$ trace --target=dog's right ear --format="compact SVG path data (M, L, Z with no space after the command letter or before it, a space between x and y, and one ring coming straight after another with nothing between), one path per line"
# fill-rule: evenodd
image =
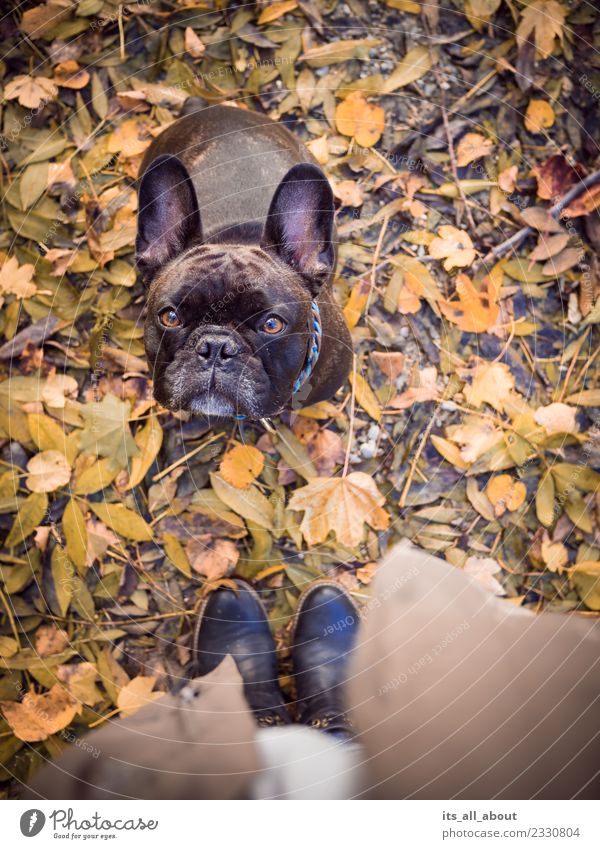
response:
M162 155L153 161L143 174L139 188L138 213L138 226L136 242L136 263L145 281L149 283L163 265L180 253L193 238L201 238L201 222L196 195L189 173L181 161L174 155Z

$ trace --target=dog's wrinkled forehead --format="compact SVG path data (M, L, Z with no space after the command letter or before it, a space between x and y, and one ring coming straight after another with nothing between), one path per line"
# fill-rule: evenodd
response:
M277 287L277 283L290 276L286 269L271 256L258 246L242 245L201 245L190 249L169 264L159 275L152 287L155 295L162 295L174 300L191 298L209 301L217 301L225 297L249 295L270 288Z

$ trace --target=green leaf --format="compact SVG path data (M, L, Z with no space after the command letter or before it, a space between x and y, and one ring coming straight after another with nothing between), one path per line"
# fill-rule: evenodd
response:
M90 502L89 506L104 523L121 536L134 541L143 541L152 540L153 536L151 528L139 514L121 504L98 503Z
M80 448L84 453L108 458L112 468L125 468L128 464L130 458L138 456L140 452L134 441L129 425L130 405L111 394L106 394L100 402L94 402L81 407L81 413L86 423L80 438Z
M96 461L77 475L73 491L77 495L89 495L97 492L108 486L116 477L120 470L112 467L111 462L109 458L103 458Z
M85 569L87 556L87 531L84 517L80 508L76 501L72 498L66 506L63 516L62 524L66 542L66 549L70 558L81 573Z
M46 514L48 507L48 497L46 493L34 493L25 499L18 512L5 542L6 548L11 548L17 545L30 535L41 522Z
M410 49L391 74L385 81L382 89L383 93L388 94L417 80L431 69L432 65L432 59L430 51L426 46L419 45Z
M54 586L60 614L65 617L69 607L73 593L74 586L73 582L74 574L73 566L66 553L60 546L56 545L52 551L51 560L51 569Z
M164 549L166 555L173 565L186 577L191 578L192 576L191 568L185 551L179 540L174 534L166 532L163 536Z
M128 484L125 490L130 490L136 486L141 482L151 466L159 452L163 441L163 431L157 416L152 414L146 424L135 436L135 442L140 451L140 455L132 460Z
M256 486L251 486L247 489L240 490L230 485L219 475L211 472L210 477L213 488L220 500L236 513L248 521L268 530L273 530L274 507Z

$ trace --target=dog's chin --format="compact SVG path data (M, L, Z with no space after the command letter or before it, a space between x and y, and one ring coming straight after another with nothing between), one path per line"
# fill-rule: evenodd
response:
M219 393L211 392L209 393L200 393L189 401L189 411L194 415L210 418L229 419L239 414L230 398Z

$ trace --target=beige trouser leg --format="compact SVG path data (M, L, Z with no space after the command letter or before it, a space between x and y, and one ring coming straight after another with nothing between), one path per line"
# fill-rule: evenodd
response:
M369 760L371 795L389 798L542 798L599 797L600 789L600 619L547 613L536 616L492 595L460 571L437 558L402 543L391 552L379 570L352 665L348 691L353 715Z
M213 799L247 797L258 764L254 740L256 726L243 695L242 682L233 659L229 655L212 674L191 682L178 696L168 695L147 705L134 715L124 720L111 721L77 741L60 758L41 769L27 796L54 799L111 799L128 798L151 799Z

